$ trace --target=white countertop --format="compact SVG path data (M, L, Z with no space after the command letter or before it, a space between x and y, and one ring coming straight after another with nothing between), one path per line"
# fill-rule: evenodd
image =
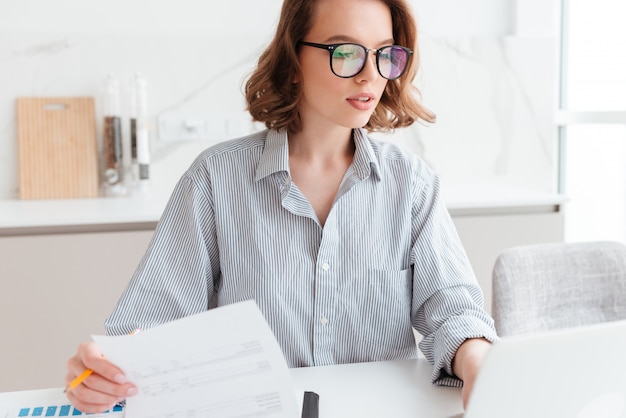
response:
M443 197L447 207L452 215L490 213L504 213L517 212L524 213L542 211L553 211L555 206L559 207L568 200L565 195L513 187L505 185L483 184L474 184L465 186L451 186L443 189Z
M28 200L0 200L0 235L18 235L40 233L51 233L120 230L140 230L153 229L158 221L167 202L168 196L162 195L96 198L80 199Z
M167 202L169 195L154 193L139 196L80 199L33 200L20 200L14 199L0 200L0 235L19 235L43 233L90 232L121 230L146 230L154 228ZM450 212L454 216L507 213L555 212L567 199L563 195L529 191L505 187L483 186L449 188L444 193L444 199Z

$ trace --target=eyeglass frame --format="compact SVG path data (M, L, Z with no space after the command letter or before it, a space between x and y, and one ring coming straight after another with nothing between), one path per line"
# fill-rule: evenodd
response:
M376 67L379 74L384 78L391 81L398 79L405 73L409 65L409 61L413 53L412 49L398 45L386 45L376 49L371 49L357 43L349 42L330 44L323 44L304 41L300 41L299 44L327 50L329 52L330 60L329 64L332 72L335 76L342 78L351 78L357 76L365 68L370 51L374 53L376 57ZM337 48L344 45L353 45L361 47L365 50L365 56L363 60L363 65L359 71L353 75L349 76L342 76L337 74L333 68L332 62L333 56L333 51ZM386 78L381 72L379 64L379 55L382 50L390 47L403 49L407 54L407 59L406 64L401 73L396 78Z

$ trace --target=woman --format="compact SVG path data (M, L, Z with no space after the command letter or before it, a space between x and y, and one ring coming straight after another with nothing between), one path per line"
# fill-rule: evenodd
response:
M437 384L462 385L465 404L481 361L496 336L491 318L483 311L481 293L453 225L439 195L438 179L419 158L387 143L368 138L366 130L388 130L409 125L420 118L432 122L435 117L418 103L412 81L416 72L416 27L405 0L285 0L276 35L245 87L249 110L255 120L264 122L270 130L216 145L203 152L179 181L138 270L106 324L109 334L126 334L137 328L146 328L213 307L253 298L270 324L290 367L417 357L413 327L424 336L419 347L434 366L433 381ZM69 399L83 412L101 411L137 391L117 367L107 362L93 344L83 344L68 364L67 384L87 367L95 371L83 384L68 393Z

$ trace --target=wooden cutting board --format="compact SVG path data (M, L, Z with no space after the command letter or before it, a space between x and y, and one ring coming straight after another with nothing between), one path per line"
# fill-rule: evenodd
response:
M16 99L18 153L19 157L19 194L21 199L85 198L98 196L98 165L94 99L90 97L51 97L45 98L27 97Z

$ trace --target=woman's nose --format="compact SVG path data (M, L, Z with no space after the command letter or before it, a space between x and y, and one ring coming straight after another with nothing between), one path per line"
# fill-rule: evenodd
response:
M369 52L363 68L356 77L359 82L365 80L370 81L375 81L380 75L377 68L376 51L370 51Z

